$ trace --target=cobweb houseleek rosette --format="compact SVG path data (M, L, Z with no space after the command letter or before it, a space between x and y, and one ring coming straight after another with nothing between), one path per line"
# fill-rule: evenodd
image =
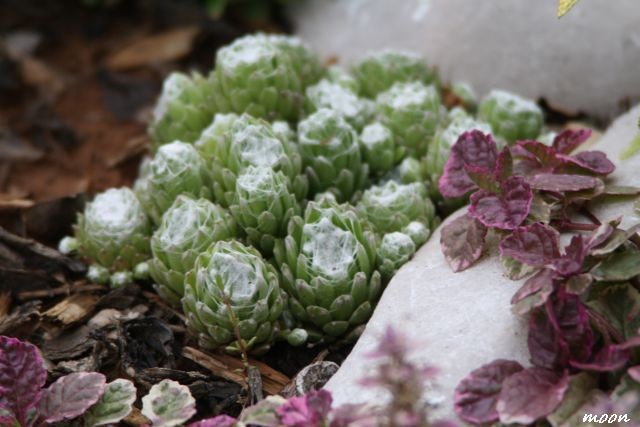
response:
M225 113L248 113L253 116L273 120L280 119L296 121L302 112L304 93L304 84L298 59L292 58L290 49L283 49L280 42L263 34L244 36L217 51L215 66L209 77L213 90L212 98L217 111Z
M330 190L335 195L337 200L341 202L350 200L364 187L368 174L368 165L362 162L361 155L356 132L339 113L328 109L321 109L316 112L298 124L298 131L299 147L309 181L311 195Z
M396 83L403 82L419 81L425 84L436 83L436 76L434 72L428 68L426 64L420 56L410 52L406 52L389 50L384 50L366 56L352 68L352 72L359 84L362 95L370 98L374 98L379 94L387 90Z
M214 115L213 120L202 132L199 137L195 142L194 145L205 160L209 159L215 155L215 150L216 146L239 117L237 114L231 113L219 113Z
M439 125L445 117L444 110L437 88L433 85L428 86L418 81L405 83L396 83L388 90L380 94L376 99L376 104L379 120L392 131L396 145L404 148L410 156L419 158L426 153L427 148Z
M237 229L235 221L229 212L206 199L195 199L185 196L179 196L164 214L160 225L151 238L151 249L153 257L149 262L150 275L156 284L157 291L163 298L172 304L179 304L180 300L184 293L185 275L193 268L197 256L217 241L227 240L237 236Z
M182 73L174 72L165 79L161 95L156 104L151 122L148 130L152 140L152 145L155 150L160 146L178 140L192 143L197 140L202 130L208 126L215 112L212 102L212 88L210 82L198 73L188 76Z
M291 217L300 213L300 207L295 196L291 191L291 182L282 172L274 170L268 167L258 167L250 166L242 172L236 181L236 188L233 201L229 209L238 223L246 233L248 242L258 249L267 256L271 256L276 239L285 237L287 230L287 225Z
M184 194L197 198L205 198L210 199L212 195L212 184L210 171L204 160L193 145L178 141L160 147L154 157L145 167L143 172L134 185L134 189L138 198L149 216L155 224L159 224L164 213L173 203L177 196Z
M367 189L356 207L360 215L369 221L378 235L399 231L413 221L418 221L430 228L435 216L435 207L427 196L425 186L420 183L400 184L394 181L389 181L381 185L377 185Z
M291 190L299 201L306 197L308 189L308 179L302 172L302 161L298 148L294 143L280 139L273 131L271 125L265 121L243 113L231 126L217 142L211 144L212 150L207 160L210 164L214 180L213 187L216 201L226 207L233 203L236 189L236 179L244 170L251 166L258 167L268 167L275 171L281 171L291 182Z
M75 242L72 246L77 247L79 254L88 258L99 267L90 269L89 279L102 282L106 281L115 274L118 281L131 279L131 272L150 256L149 237L151 233L151 224L141 205L132 191L126 187L108 190L97 195L85 208L83 213L78 215L77 223L74 227ZM114 282L115 285L123 284Z
M390 280L400 267L406 263L412 258L416 251L417 247L409 235L396 231L397 232L388 233L384 235L377 249L378 269L385 281Z
M278 274L274 267L265 261L257 250L232 239L232 241L220 241L211 246L197 258L194 268L187 276L182 304L188 326L196 335L201 346L210 349L222 349L233 354L238 354L242 348L253 354L262 354L268 350L278 335L278 321L284 309L286 298L280 288ZM242 343L238 342L236 331L239 333Z
M351 340L359 335L372 312L381 292L381 277L376 268L376 243L374 234L363 227L363 223L354 210L346 205L338 205L325 198L322 203L310 202L306 207L304 218L296 216L291 220L287 237L276 242L274 253L282 275L282 285L289 296L289 308L292 315L299 320L307 331L311 342L330 342L340 339Z
M306 88L305 110L312 113L322 108L331 109L342 115L356 130L360 130L370 119L375 112L375 108L370 100L361 99L352 91L337 83L324 79L314 85Z
M372 122L363 128L359 140L363 159L369 166L372 175L380 175L391 170L396 163L401 160L404 155L405 151L402 147L396 146L391 130L379 122Z
M541 132L544 122L543 113L539 106L533 101L503 90L493 90L483 98L479 106L478 117L483 120L489 123L495 136L504 140L508 143L512 144L519 140L527 140L536 139Z
M313 51L302 39L294 36L278 34L272 34L267 36L268 40L275 44L281 50L289 56L292 66L300 78L302 86L305 87L315 83L320 79L325 72L322 62L318 54Z

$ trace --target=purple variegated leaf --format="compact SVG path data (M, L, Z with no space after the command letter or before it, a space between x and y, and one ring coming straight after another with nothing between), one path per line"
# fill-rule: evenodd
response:
M142 414L150 420L154 427L172 427L182 424L193 416L196 412L196 403L188 387L180 384L174 380L165 379L151 387L148 394L142 398Z
M611 173L615 170L615 165L607 158L606 154L600 151L586 151L576 154L575 156L559 155L558 157L565 162L565 165L577 167L589 173L593 173L599 175L607 175Z
M512 310L515 314L522 315L526 314L534 308L541 306L545 303L553 291L555 274L552 269L542 269L533 276L529 278L510 300L513 305Z
M568 294L581 295L586 292L589 287L593 281L593 275L586 273L582 274L578 274L570 276L565 283L565 289Z
M559 406L568 387L569 381L568 371L561 373L537 367L532 367L513 374L504 380L496 406L500 422L508 424L514 423L529 424L550 414Z
M233 427L237 424L237 420L227 415L220 415L215 417L206 419L196 422L189 424L188 427Z
M620 218L610 221L604 223L600 225L597 229L590 233L587 237L586 244L589 249L597 247L607 241L613 233L621 221L621 216Z
M9 411L21 425L26 425L27 414L29 410L35 406L41 397L41 389L45 383L47 376L47 372L44 366L44 362L37 347L27 342L4 336L0 336L0 407Z
M600 350L591 361L587 362L571 361L571 366L583 370L599 372L614 372L623 368L629 360L629 352L628 350L617 345L607 345Z
M534 157L537 161L540 171L553 171L554 168L564 163L564 161L559 159L555 149L540 142L527 140L528 141L520 141L517 143L518 153L524 154L524 152L528 153ZM529 158L529 156L525 154L525 158Z
M73 373L60 378L45 390L38 405L38 414L41 419L48 423L52 423L75 418L83 414L93 405L98 401L104 392L106 384L106 380L105 376L99 373L91 372L82 372L80 373Z
M536 366L552 370L564 368L568 364L569 358L569 345L563 337L554 315L543 308L539 308L534 311L530 318L527 342L531 358L531 362Z
M635 365L637 366L630 367L627 372L631 378L635 381L640 383L640 365Z
M470 216L475 218L487 227L509 230L513 230L522 224L529 214L533 197L533 193L530 187L522 177L512 176L502 184L502 193L498 195L484 190L480 190L471 195L471 204L468 211Z
M497 150L495 142L489 134L484 134L479 131L475 130L462 134L453 146L442 175L439 181L439 189L444 197L460 197L465 195L476 188L474 183L470 178L465 170L465 164L492 171L494 170L497 157Z
M535 223L524 227L519 227L501 241L499 246L501 255L511 257L530 266L539 267L549 264L555 259L560 256L559 247L559 235L558 231L548 226L539 223Z
M564 252L553 264L558 274L565 276L573 276L581 271L589 249L585 244L584 239L580 234L572 237L570 243L565 247Z
M491 192L496 193L500 191L499 183L494 174L493 170L490 170L472 165L465 164L465 171L469 177L474 183L478 188Z
M504 380L510 376L524 369L518 362L502 359L498 359L473 371L462 380L456 388L454 398L454 409L457 415L465 421L474 424L479 424L492 423L498 421L498 413L496 409L496 403L501 390L501 386Z
M447 262L454 272L463 271L477 261L480 257L484 247L487 230L480 222L466 214L465 214L444 225L442 229L440 241L442 251Z
M602 184L602 181L595 177L580 175L559 174L547 173L541 173L543 174L538 174L528 179L528 183L533 189L542 191L563 192L571 192L595 189Z
M331 408L332 400L331 393L321 388L320 390L311 392L303 396L291 398L284 404L277 409L276 412L282 424L287 427L320 427L326 424Z
M555 137L552 146L559 154L569 154L590 137L592 133L591 129L570 130L570 129L562 132Z
M570 361L582 362L588 360L591 355L594 342L594 336L589 319L587 309L580 299L580 298L574 295L567 294L561 290L556 295L549 307L551 307L555 316L555 320L563 339L567 343L569 350L569 357Z
M502 149L498 155L495 167L493 172L495 177L497 181L502 182L507 180L513 173L513 159L511 153L511 149L507 146Z

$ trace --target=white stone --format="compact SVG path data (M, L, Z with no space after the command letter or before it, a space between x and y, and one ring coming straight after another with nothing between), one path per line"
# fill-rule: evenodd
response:
M418 251L413 260L403 266L390 282L362 336L340 369L326 386L333 394L336 405L362 402L379 403L386 397L381 391L371 386L362 386L357 382L372 371L372 362L366 355L372 351L387 326L392 326L407 334L410 340L419 344L415 357L417 362L433 365L440 369L437 379L428 392L428 401L436 406L431 413L436 417L455 418L452 405L454 389L461 379L474 369L497 358L513 359L527 366L529 357L526 341L527 328L524 320L512 314L510 310L510 299L522 282L511 281L503 276L495 245L490 250L493 256L484 256L481 261L466 271L453 273L440 253L440 227L431 239ZM640 153L625 162L620 162L620 154L637 132L637 122L640 111L640 105L613 123L610 129L591 149L599 149L606 152L619 167L610 180L621 185L640 185ZM602 219L625 215L624 227L640 219L633 211L633 199L595 207L594 211ZM464 212L464 208L453 215L457 216Z
M620 101L640 99L640 8L637 0L584 0L559 21L556 17L556 1L506 0L307 0L291 11L298 34L326 57L336 56L342 63L350 64L370 51L391 48L416 51L437 67L445 81L468 81L481 96L493 88L506 89L534 99L545 97L552 105L571 111L582 111L610 119L620 113Z

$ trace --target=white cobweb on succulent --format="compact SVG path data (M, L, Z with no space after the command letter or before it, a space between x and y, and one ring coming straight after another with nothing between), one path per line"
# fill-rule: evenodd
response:
M179 98L181 93L188 84L188 79L185 75L178 73L173 73L164 81L161 95L152 113L154 121L160 120L165 114L169 105L176 99Z
M380 186L373 187L367 191L367 196L376 206L387 207L404 205L415 201L415 186L408 184L399 184L396 182L391 180Z
M262 261L251 255L241 253L233 251L228 251L231 253L223 252L215 252L212 257L207 267L207 273L209 277L208 283L212 284L221 282L223 286L221 290L231 303L236 305L250 302L258 292L260 278L251 261L253 257L257 263Z
M144 221L144 215L140 209L136 209L139 205L135 195L128 189L116 189L112 188L96 196L94 200L88 205L85 215L85 220L95 226L91 227L94 233L102 233L112 238L126 239L129 235L118 231L125 231L134 228L138 224Z
M447 148L453 146L460 136L465 132L472 130L479 130L486 134L493 133L488 123L474 119L474 118L466 116L467 117L456 117L442 133L442 139L446 144Z
M156 179L164 178L171 181L171 177L193 167L193 163L198 159L197 153L191 144L177 141L168 144L162 145L151 162L151 167L154 173Z
M517 114L517 113L533 111L540 111L540 107L533 101L519 96L513 93L504 90L494 89L489 93L488 98L496 100L500 105L506 105L510 111Z
M249 124L243 129L235 134L232 143L232 150L236 150L242 163L247 165L272 167L276 165L285 154L281 141L274 136L266 133L262 125Z
M306 92L318 108L330 108L348 118L355 118L362 113L364 106L358 97L350 90L337 83L334 83L324 79L317 84L308 88Z
M168 226L164 228L159 236L159 240L164 248L180 247L184 244L193 239L197 233L199 216L197 206L194 200L185 197L182 204L168 211L165 215L164 220Z
M364 127L362 131L360 139L363 144L370 149L375 147L381 144L387 140L392 137L391 131L385 126L379 122L374 122Z
M432 86L426 86L417 82L413 82L411 83L397 83L392 86L390 90L379 95L381 101L387 104L394 109L405 109L414 106L420 106L429 102L435 96L435 88Z
M271 201L277 199L277 197L287 190L286 185L279 185L276 181L276 173L272 168L261 166L256 167L250 166L239 176L236 182L236 189L241 200L249 202L254 201ZM250 194L250 198L243 198Z
M394 232L385 234L383 238L380 246L382 251L386 251L390 253L399 253L403 254L412 253L415 251L415 245L413 241L407 234L400 232Z
M344 230L333 224L330 218L324 216L317 222L303 225L303 233L305 242L303 245L302 252L310 261L310 268L328 279L342 280L347 278L349 274L349 270L355 261L357 246L358 243L353 233Z
M252 36L246 37L237 40L230 45L219 50L219 58L218 63L222 65L227 72L233 73L236 68L245 65L249 65L264 61L268 61L277 56L278 52L272 43L269 42L266 36L260 34Z

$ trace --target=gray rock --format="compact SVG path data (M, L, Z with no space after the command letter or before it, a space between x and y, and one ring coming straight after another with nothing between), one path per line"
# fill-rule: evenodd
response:
M581 111L611 119L619 113L621 99L640 99L640 11L637 0L584 0L560 20L556 19L556 1L502 0L404 0L400 1L378 0L310 0L301 3L292 13L298 33L326 56L336 56L343 62L349 63L360 58L365 52L385 48L399 48L417 52L438 68L444 80L461 80L470 82L481 95L493 88L510 90L532 98L545 98L553 105L569 111Z
M366 357L374 348L386 327L390 325L407 334L410 340L420 344L415 356L417 362L437 366L440 370L434 383L429 385L427 400L433 407L432 414L436 417L455 418L452 405L453 392L458 382L472 370L497 358L512 359L528 366L529 355L526 344L527 327L524 320L512 314L510 310L510 298L523 282L511 281L503 276L495 245L489 250L493 255L484 257L480 262L464 272L453 273L445 262L440 249L440 227L431 239L418 251L413 260L403 266L390 282L362 336L335 376L327 383L326 388L332 391L336 405L348 403L379 403L388 397L377 388L359 386L358 381L373 369L371 360ZM598 142L588 149L604 150L619 167L612 177L612 182L627 185L640 185L640 153L625 162L620 162L620 154L636 134L640 105L632 111L618 119ZM633 199L620 202L608 202L604 205L594 206L594 212L602 219L625 215L625 226L640 220L633 210ZM465 212L465 208L452 215L457 216Z

